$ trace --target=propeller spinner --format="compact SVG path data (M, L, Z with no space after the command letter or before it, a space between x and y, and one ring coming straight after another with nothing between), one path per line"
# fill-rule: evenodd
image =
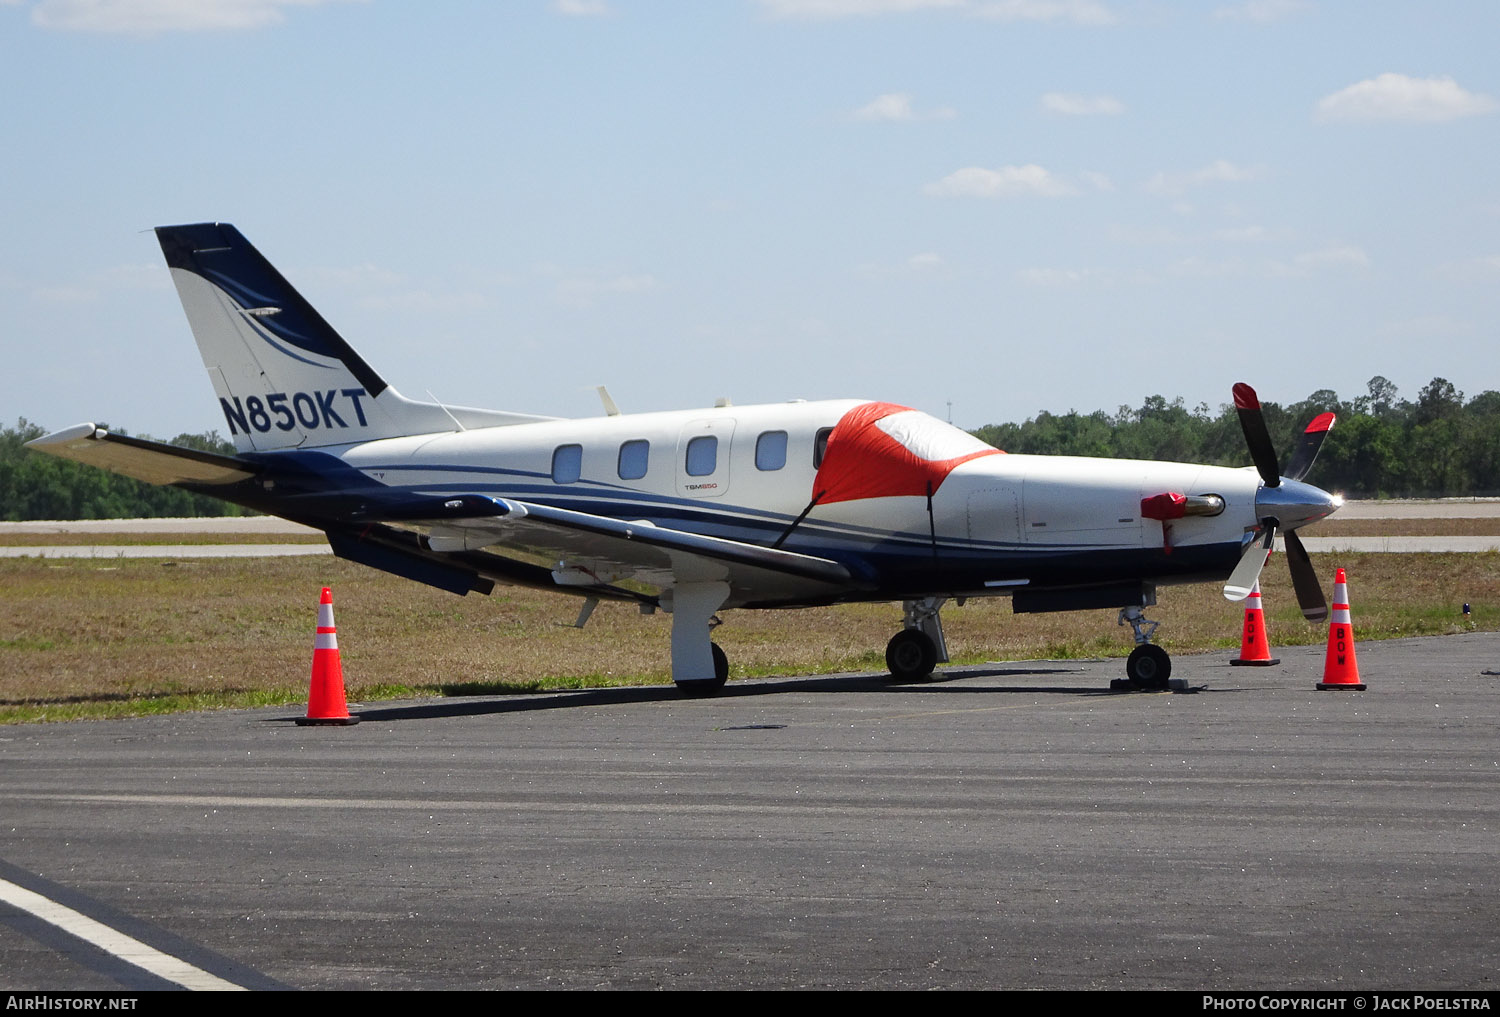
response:
M1253 463L1264 482L1256 497L1256 515L1260 522L1261 536L1250 544L1223 588L1226 599L1239 602L1249 595L1269 555L1278 531L1284 536L1287 562L1302 613L1311 622L1326 620L1329 609L1307 553L1294 529L1332 514L1341 503L1341 499L1301 481L1311 467L1324 439L1336 420L1334 413L1322 413L1307 426L1284 476L1281 471L1257 395L1251 386L1240 382L1233 387L1233 397Z

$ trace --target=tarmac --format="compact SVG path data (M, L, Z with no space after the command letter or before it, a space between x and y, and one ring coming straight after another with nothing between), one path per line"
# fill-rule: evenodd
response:
M0 891L0 976L0 989L110 990L225 983L251 988L662 988L1494 990L1500 942L1500 675L1500 634L1474 633L1357 645L1363 692L1318 692L1323 648L1277 648L1278 668L1230 668L1230 654L1174 658L1192 693L1109 693L1121 661L1029 661L950 669L930 682L900 685L869 674L733 681L717 698L683 700L671 687L358 704L355 728L302 728L287 708L0 728ZM178 963L157 975L18 903L44 897Z

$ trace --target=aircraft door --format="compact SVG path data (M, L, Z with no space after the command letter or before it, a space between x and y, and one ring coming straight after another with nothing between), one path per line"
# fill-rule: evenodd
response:
M681 429L676 455L677 492L692 497L719 497L727 491L730 479L731 445L736 420L728 417L716 417L693 421Z

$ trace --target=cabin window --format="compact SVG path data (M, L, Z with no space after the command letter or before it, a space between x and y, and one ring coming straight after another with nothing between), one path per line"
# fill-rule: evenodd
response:
M707 476L716 472L718 438L712 435L701 435L691 439L687 444L685 465L686 473L691 476Z
M556 447L552 459L552 479L554 483L567 484L577 482L581 474L581 445L569 444Z
M833 430L832 427L819 429L816 433L813 454L813 464L816 469L821 466L825 455L829 438Z
M641 439L624 442L620 447L618 459L618 477L625 480L640 479L647 474L649 459L649 441Z
M757 440L755 452L755 466L762 471L772 471L779 470L785 467L788 436L786 431L769 431L761 434Z

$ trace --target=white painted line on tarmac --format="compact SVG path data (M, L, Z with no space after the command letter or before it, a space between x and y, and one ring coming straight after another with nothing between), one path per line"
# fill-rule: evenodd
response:
M161 978L192 990L245 991L243 987L218 977L177 958L162 952L40 894L0 878L0 900L24 911L124 961Z

